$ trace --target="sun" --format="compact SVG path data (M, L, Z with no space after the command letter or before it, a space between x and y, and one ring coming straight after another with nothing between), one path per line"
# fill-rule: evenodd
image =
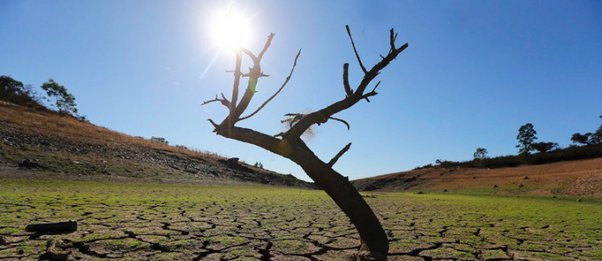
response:
M229 50L236 50L242 47L246 47L250 40L251 31L250 28L250 20L231 6L229 9L215 12L210 25L212 33L212 38L217 46L222 49Z

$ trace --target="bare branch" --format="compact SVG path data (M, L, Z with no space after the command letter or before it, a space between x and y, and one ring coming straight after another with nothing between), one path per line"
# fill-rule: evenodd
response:
M258 61L258 57L251 51L245 48L240 48L240 51L244 53L250 57L253 61L255 63L259 62Z
M274 33L270 33L266 42L262 50L258 56L258 59L261 61L264 55L268 49L271 44L272 41L275 34Z
M212 124L215 129L217 129L219 125L215 123L212 119L208 119L208 121Z
M343 156L343 154L347 152L350 148L352 143L349 143L342 149L329 161L328 166L333 167L336 162L337 162L339 158Z
M284 114L284 116L302 116L305 114L299 113L288 113Z
M374 96L378 94L376 91L376 90L380 84L381 82L380 80L375 86L371 92L370 90L370 92L363 95L362 96L363 99L366 99L367 102L370 102L369 97Z
M232 94L230 106L229 105L230 114L235 111L238 98L239 86L240 84L241 72L242 56L240 51L236 51L236 58L234 74L234 80Z
M395 41L397 37L397 34L395 33L393 28L391 28L390 31L390 52L396 49L395 45Z
M230 103L222 94L222 98L218 98L217 94L216 97L213 99L204 102L200 105L205 105L214 102L219 102L223 105L228 108L230 108Z
M350 86L348 73L349 65L350 64L346 63L343 66L343 80L345 92L347 97L349 97L353 95L353 91Z
M346 29L349 37L352 44L353 49L359 64L361 68L364 73L368 73L368 72L362 62L358 52L355 45L354 41L351 34L350 29L348 25L346 25Z
M294 60L293 66L292 66L291 70L283 83L279 89L269 98L260 106L252 113L244 117L242 117L238 120L241 121L247 119L253 116L266 106L266 105L280 93L287 84L292 76L293 73L296 67L298 59L301 53L301 49L300 49L297 54Z
M240 48L241 51L249 56L254 62L256 64L260 63L264 55L269 48L273 39L273 38L275 35L274 33L270 33L266 41L262 50L259 54L260 55L256 56L249 50L245 48Z
M225 97L224 93L221 93L221 95L222 99L228 102L229 103L228 99Z
M329 117L329 119L341 122L342 123L345 125L346 125L347 129L350 130L350 124L346 121L342 119L334 117Z
M380 85L381 81L378 81L374 88L373 89L370 93L378 94L375 92L379 85Z
M389 53L376 64L372 67L368 74L365 75L360 84L355 92L356 95L362 96L366 88L369 84L380 72L382 70L391 62L402 52L408 47L408 43L405 44L398 48L389 50Z
M250 67L250 72L248 73L244 73L243 72L242 77L245 78L252 76L251 74L252 72ZM268 77L271 76L262 72L260 72L259 77Z
M287 148L285 147L289 145L284 145L280 142L281 140L274 137L251 129L243 128L235 126L227 126L221 125L214 125L216 129L214 130L218 135L248 143L253 144L270 151L275 153L279 155L283 154L281 150Z
M393 61L396 57L408 47L408 43L406 43L398 48L391 49L386 56L385 56L368 71L364 75L360 83L354 92L352 96L348 96L318 111L305 115L288 130L282 135L283 139L294 140L298 139L304 132L314 124L324 123L335 114L341 111L348 109L361 100L365 99L369 101L368 97L376 95L376 88L378 85L369 93L363 93L368 86L389 63ZM394 33L392 37L394 43L396 36ZM355 55L359 58L357 52L354 47ZM346 27L349 33L349 27L347 25Z
M272 32L268 37L259 57L255 56L252 52L241 47L241 51L246 54L252 59L254 63L249 72L248 75L247 87L244 94L240 101L236 106L236 109L230 113L228 117L229 125L234 125L239 119L242 114L247 108L256 91L256 88L259 78L265 76L261 70L261 59L271 44L274 35Z

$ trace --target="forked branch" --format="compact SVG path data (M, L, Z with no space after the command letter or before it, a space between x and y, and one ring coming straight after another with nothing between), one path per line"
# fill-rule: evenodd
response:
M261 52L259 56L255 56L252 52L245 48L241 48L241 51L248 56L253 60L253 66L250 68L249 73L243 76L248 77L247 87L243 96L241 100L236 107L236 109L230 113L227 119L227 124L232 127L240 118L242 114L247 108L255 93L259 78L268 76L261 71L261 61L265 53L271 44L271 43L275 34L271 33L268 37Z
M394 32L394 30L392 27L390 30L390 50L394 50L396 49L395 44L395 40L396 42L397 36L398 34Z
M363 96L362 94L362 98L366 100L368 102L370 102L369 97L374 96L378 94L376 91L376 90L380 84L381 83L379 80L375 86L372 91L369 92L364 94Z
M365 93L366 88L377 75L392 61L402 52L408 47L407 43L398 48L396 47L395 42L397 35L393 29L390 30L390 49L386 56L381 56L381 60L373 66L370 70L366 70L357 51L348 25L346 27L347 31L358 62L365 74L354 92L349 83L349 79L348 64L344 64L343 69L343 80L346 97L318 111L305 115L290 129L281 136L286 139L298 139L308 128L314 124L324 123L335 114L351 107L362 99L369 101L369 97L377 95L376 89L380 83L377 83L372 91Z
M289 81L296 67L298 59L301 53L301 49L300 49L295 57L293 65L288 75L285 80L282 84L280 88L269 98L255 110L255 111L248 115L240 118L238 121L241 121L249 118L253 116L259 112L262 109L273 99L282 91Z
M201 105L205 105L214 102L219 102L223 105L228 108L230 108L230 100L229 102L222 92L222 95L221 93L222 98L218 98L217 94L214 99L209 100L202 103Z
M258 56L256 56L249 50L245 48L241 48L241 51L248 55L253 61L255 65L259 64L261 61L264 55L269 48L273 39L275 35L274 33L270 33L264 45L264 46Z

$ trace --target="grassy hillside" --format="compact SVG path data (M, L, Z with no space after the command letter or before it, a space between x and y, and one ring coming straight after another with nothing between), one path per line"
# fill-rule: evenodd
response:
M193 151L123 134L47 110L21 106L0 101L0 174L12 176L32 175L50 173L54 174L59 173L67 176L90 177L96 176L142 178L169 181L175 180L213 182L253 182L267 184L301 186L308 186L308 184L289 175L283 175L242 163L233 162L213 154ZM28 172L14 170L17 168Z
M566 195L596 197L602 197L602 158L584 160L568 161L546 164L493 169L479 168L424 168L405 172L395 173L363 179L353 181L354 186L361 190L396 191L450 192L507 195L534 195L557 196Z

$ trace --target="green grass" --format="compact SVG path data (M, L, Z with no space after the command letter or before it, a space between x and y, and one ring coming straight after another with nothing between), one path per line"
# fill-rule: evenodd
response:
M77 257L87 258L94 254L81 252L73 247L75 241L97 255L122 259L150 259L233 258L243 259L258 258L267 253L274 258L309 257L329 259L346 258L360 243L353 227L328 197L321 191L259 186L212 186L175 184L127 183L87 181L0 179L0 235L6 244L0 244L0 258L9 257L34 258L47 251L47 241L60 242ZM379 193L366 193L366 199L381 219L391 241L391 260L414 255L431 258L457 258L469 260L492 258L516 258L562 260L574 258L589 260L602 260L602 203L595 200L580 202L573 198L561 199L529 197L511 197L451 194ZM38 238L29 238L30 233L22 231L26 224L37 222L69 220L78 220L79 228L77 232L61 235L45 235Z

